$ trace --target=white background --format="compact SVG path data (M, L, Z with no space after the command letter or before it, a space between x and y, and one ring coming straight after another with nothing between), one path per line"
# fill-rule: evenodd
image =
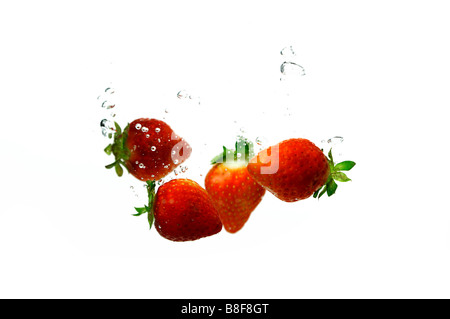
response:
M446 1L175 1L10 1L0 3L0 102L1 108L0 297L87 298L450 298L450 222L448 198L448 118L450 73L449 12ZM322 147L329 147L321 141L337 135L345 138L336 148L336 158L354 160L357 164L349 174L352 182L340 185L334 197L287 204L267 194L244 228L234 236L223 231L219 235L187 243L173 243L148 230L145 217L132 217L133 206L145 204L144 187L128 175L120 179L103 167L113 161L102 150L110 141L101 134L99 123L111 113L101 108L104 89L114 87L116 120L123 126L138 117L163 118L194 147L183 176L201 182L209 169L208 162L225 144L230 146L241 128L249 138L261 137L269 145L289 137L306 137ZM286 60L279 51L291 45L297 55L288 59L305 67L306 75L280 81L280 64ZM190 93L193 100L176 98L180 89Z

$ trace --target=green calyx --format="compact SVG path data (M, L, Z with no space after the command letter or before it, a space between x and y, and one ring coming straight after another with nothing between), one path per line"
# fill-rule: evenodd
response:
M250 159L254 156L253 143L244 138L240 138L235 144L235 149L229 149L223 146L223 151L211 160L211 164L242 161L243 162L248 163Z
M119 177L123 175L123 167L127 168L125 162L129 159L130 155L130 150L126 147L126 143L128 135L129 123L125 128L122 133L122 130L117 122L115 122L115 126L114 143L110 144L104 149L105 153L109 155L113 154L115 157L115 161L111 164L104 166L108 169L115 168L116 173Z
M140 216L146 213L148 214L148 220L150 228L151 230L154 220L154 210L153 210L156 192L155 190L156 188L156 183L153 179L153 181L147 181L146 184L148 195L148 204L143 207L135 207L135 209L137 213L132 215L135 216Z
M323 194L327 193L329 197L333 195L336 191L338 185L335 181L342 182L346 182L351 181L343 171L348 171L352 169L356 164L355 162L351 161L345 161L335 164L333 160L331 148L328 154L328 160L330 169L330 173L327 180L325 184L313 194L313 198L320 198Z

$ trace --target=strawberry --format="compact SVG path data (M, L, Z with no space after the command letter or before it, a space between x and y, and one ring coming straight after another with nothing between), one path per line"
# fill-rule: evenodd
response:
M149 197L149 205L139 208L135 208L137 212L136 217L148 212L148 219L151 228L154 221L156 229L161 236L172 241L191 241L216 234L220 232L222 228L222 224L215 208L205 189L194 181L187 179L175 179L166 183L159 187L155 196L155 181L147 181L147 186Z
M251 159L247 167L249 173L260 185L280 199L287 202L293 202L308 198L312 195L319 198L326 192L328 196L333 195L337 189L337 185L335 181L345 182L351 180L341 171L348 171L356 164L351 161L345 161L335 165L330 150L328 154L329 158L324 155L322 150L306 139L297 138L287 140L263 150L258 155Z
M224 152L211 161L213 166L208 173L205 179L205 187L213 202L218 212L223 225L226 230L231 233L235 233L241 229L248 220L251 214L261 201L265 193L265 189L255 182L248 172L247 167L251 145L245 141L237 142L235 152L228 150L224 147ZM234 154L234 156L226 156L230 154ZM241 154L240 159L237 154Z
M115 129L114 142L106 147L105 151L108 155L113 154L115 157L115 161L105 167L109 169L114 167L118 176L122 176L123 172L123 166L135 177L143 181L154 180L158 180L166 176L187 159L191 153L191 149L188 143L183 139L175 134L169 125L162 121L155 119L142 118L129 123L122 132L119 125L115 122Z

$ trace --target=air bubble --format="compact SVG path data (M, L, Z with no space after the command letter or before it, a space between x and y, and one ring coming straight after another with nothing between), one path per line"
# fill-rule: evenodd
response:
M144 133L149 131L150 130L146 127L142 127L142 132L144 132Z
M301 66L293 62L285 62L281 65L280 70L283 76L304 76L305 74L305 69Z
M344 138L340 136L337 136L333 137L327 140L327 143L332 144L339 144L343 142L344 140Z
M135 126L136 129L139 130L143 127L142 126L140 123L137 123Z
M111 109L115 107L115 104L114 103L107 100L106 100L102 103L101 107L102 105L102 108L109 109Z
M109 87L105 89L105 93L112 94L116 93L115 92L115 90L113 88Z
M281 56L282 55L288 57L293 57L297 55L295 53L292 46L288 46L284 48L280 51Z
M155 131L157 133L158 133L162 130L160 128L156 128Z
M107 119L103 119L102 121L101 119L100 125L102 132L102 133L105 137L112 138L112 135L115 131L114 125L111 121Z
M153 145L151 148L151 151L155 151L156 149L155 145L154 147Z

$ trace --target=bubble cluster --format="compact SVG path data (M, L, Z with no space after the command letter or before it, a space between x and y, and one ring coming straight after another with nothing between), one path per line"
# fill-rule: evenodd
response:
M280 80L283 81L290 79L297 79L306 74L304 67L296 62L296 54L292 46L288 46L279 51L284 60L280 67L281 76Z
M100 125L103 136L110 138L111 138L113 134L115 131L115 127L113 122L107 119L102 119L100 123Z
M112 119L117 115L111 111L116 105L114 100L114 96L115 90L111 87L107 87L102 94L97 97L98 102L99 101L100 105L103 110L108 110L110 113L105 116L100 125L101 129L102 135L108 138L112 138L115 131L115 126Z

